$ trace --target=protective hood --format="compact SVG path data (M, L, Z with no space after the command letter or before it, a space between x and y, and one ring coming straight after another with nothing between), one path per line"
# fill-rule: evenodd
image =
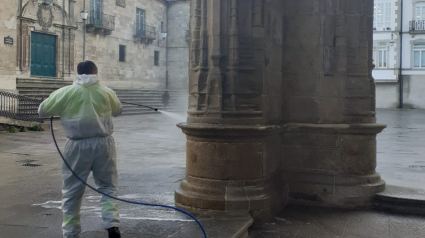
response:
M77 75L74 79L74 84L78 84L84 86L89 86L99 82L98 75L88 75L82 74L84 75Z

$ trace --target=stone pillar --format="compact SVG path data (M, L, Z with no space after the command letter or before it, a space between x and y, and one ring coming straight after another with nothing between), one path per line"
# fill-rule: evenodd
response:
M191 0L191 39L189 100L188 123L178 125L187 136L187 176L175 193L177 206L203 209L225 211L246 211L251 213L257 222L268 221L287 204L287 190L280 173L281 133L282 56L283 2L279 0L250 0L250 5L244 0Z
M285 39L283 53L283 96L283 118L285 123L282 146L282 168L284 177L289 187L290 201L294 203L344 207L366 207L371 205L373 194L384 190L385 184L376 170L376 135L384 129L386 125L376 124L374 101L374 82L371 76L372 64L372 25L371 12L373 8L373 0L334 0L330 1L314 0L285 0Z

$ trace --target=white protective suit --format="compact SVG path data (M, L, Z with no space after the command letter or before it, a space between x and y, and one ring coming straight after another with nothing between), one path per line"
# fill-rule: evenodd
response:
M64 151L64 157L79 177L86 181L91 170L98 189L108 195L117 196L117 167L115 143L111 135L113 131L112 116L119 116L122 112L122 106L114 91L99 84L97 75L78 75L74 81L73 85L62 88L52 93L39 107L39 114L44 117L51 116L60 116L64 128L68 139ZM81 231L80 218L80 209L85 187L71 172L64 163L62 168L63 182L62 192L63 196L62 206L63 214L63 230L64 238L78 238ZM105 229L120 226L117 200L116 201L102 195L101 201L102 209L102 222Z

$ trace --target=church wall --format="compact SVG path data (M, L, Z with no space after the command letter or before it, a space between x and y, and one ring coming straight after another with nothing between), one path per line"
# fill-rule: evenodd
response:
M16 25L17 17L17 1L4 1L0 10L0 90L14 91L16 88L16 78L15 76L16 72L16 35L17 29ZM14 39L13 45L8 45L4 44L4 38L9 36Z

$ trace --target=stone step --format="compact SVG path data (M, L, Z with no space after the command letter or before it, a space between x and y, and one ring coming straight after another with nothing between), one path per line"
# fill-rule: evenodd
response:
M21 84L17 85L17 87L18 90L23 89L31 90L44 89L54 89L54 90L67 86L71 85L72 84Z
M373 201L375 208L388 211L400 213L414 214L421 215L425 215L425 190L394 186L387 185L385 191L380 193L376 194Z
M33 89L23 88L18 88L18 89L21 94L25 93L29 94L34 93L51 93L52 91L51 89L47 88L37 88Z
M66 80L62 78L27 78L17 78L17 82L18 84L21 83L54 83L58 82L59 83L64 82L71 83L74 81L70 80Z

